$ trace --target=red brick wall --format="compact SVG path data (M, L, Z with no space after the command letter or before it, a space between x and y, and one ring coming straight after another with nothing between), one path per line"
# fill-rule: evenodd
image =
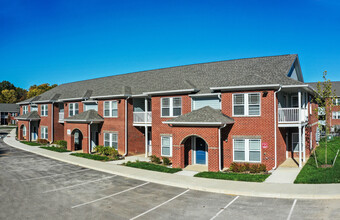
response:
M60 140L64 140L64 125L63 123L59 123L59 106L58 104L54 104L54 115L53 119L54 127L54 141Z
M331 122L330 125L332 126L336 125L340 125L340 119L333 119L333 115L332 115L333 113L330 115L331 119L330 118ZM333 106L332 111L332 112L340 112L340 106Z
M47 127L48 129L48 140L51 141L52 141L51 123L52 117L52 104L47 104L48 108L48 115L46 116L42 116L41 113L41 106L45 104L39 104L38 107L38 114L39 114L41 119L40 120L38 130L38 138L41 139L42 139L41 134L41 127Z
M83 124L77 123L68 123L66 121L64 126L65 128L64 134L65 132L65 139L67 142L67 149L73 151L74 151L74 145L72 140L73 136L72 138L73 131L78 128L81 132L83 137L82 144L82 149L84 153L89 153L88 136L88 124L84 123ZM69 129L71 133L72 134L67 134L67 130Z
M145 139L144 132L145 128L143 127L139 127L133 126L133 101L132 99L128 99L128 153L129 155L140 154L144 154L145 152Z
M21 140L29 140L29 121L18 121L18 139ZM22 125L26 126L26 135L24 138L21 127Z

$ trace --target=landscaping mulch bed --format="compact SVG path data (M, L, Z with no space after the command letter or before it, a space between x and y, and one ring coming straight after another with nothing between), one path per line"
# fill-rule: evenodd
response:
M182 170L181 168L172 168L157 164L150 163L148 162L139 161L135 162L128 162L123 165L127 166L142 169L150 170L160 172L170 173L174 173L178 172Z
M53 151L58 152L70 152L70 151L59 147L47 146L43 146L45 147L40 147L40 148Z

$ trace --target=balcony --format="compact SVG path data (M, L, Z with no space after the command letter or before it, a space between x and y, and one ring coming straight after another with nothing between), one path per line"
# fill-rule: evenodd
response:
M299 108L279 108L278 111L278 122L281 123L292 123L292 124L304 122L308 121L308 114L307 109L301 109L301 114L299 114ZM301 115L301 119L300 117Z
M150 112L146 112L146 115L145 112L133 112L133 123L135 126L146 125L151 125L152 119L152 113Z
M59 123L64 123L64 112L59 112Z

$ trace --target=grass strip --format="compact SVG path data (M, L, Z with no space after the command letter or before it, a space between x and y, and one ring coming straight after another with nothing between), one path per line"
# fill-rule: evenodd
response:
M40 148L52 151L59 152L71 152L69 150L57 147L40 147Z
M329 168L320 168L321 165L325 164L325 142L323 139L320 144L316 149L316 155L319 168L316 167L315 161L314 154L312 154L307 162L298 175L294 183L314 184L329 183L340 183L340 155L336 160L334 166ZM335 137L328 142L327 149L328 164L332 164L335 158L338 149L340 149L340 137Z
M209 178L214 179L233 180L237 181L256 182L262 182L271 174L258 174L238 173L233 173L213 172L200 172L195 175L195 177Z
M36 142L24 141L20 141L21 143L31 146L41 146L42 144Z
M70 155L84 158L89 159L101 161L111 161L114 160L106 156L97 155L93 154L81 153L71 153Z
M132 162L128 161L130 162L125 163L125 166L127 166L142 169L150 170L159 172L170 173L175 173L182 170L181 168L172 168L166 167L162 165L153 164L148 162L138 161L140 162Z

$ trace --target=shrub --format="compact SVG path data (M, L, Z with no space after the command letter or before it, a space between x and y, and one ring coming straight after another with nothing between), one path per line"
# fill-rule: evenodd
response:
M244 165L245 167L245 171L250 171L250 164L249 163L245 163Z
M250 166L250 173L259 173L260 172L259 169L260 171L259 167L261 167L257 164L254 164Z
M259 167L259 171L262 172L266 172L267 171L266 166L265 164L260 164Z
M94 149L96 153L100 153L100 155L103 151L103 146L101 145L97 145Z
M54 142L55 144L59 146L59 147L63 149L67 149L67 142L64 140L58 140Z
M116 158L118 157L118 152L115 148L107 146L106 147L99 145L94 148L95 152L102 155L109 156Z
M166 157L163 157L163 164L167 166L170 165L170 159Z
M230 166L230 171L235 172L240 172L240 168L239 164L235 163L234 161Z
M47 144L50 142L48 140L44 139L37 139L37 143L43 144Z
M158 164L160 164L161 163L160 158L156 157L158 156L152 155L151 158L151 162Z

